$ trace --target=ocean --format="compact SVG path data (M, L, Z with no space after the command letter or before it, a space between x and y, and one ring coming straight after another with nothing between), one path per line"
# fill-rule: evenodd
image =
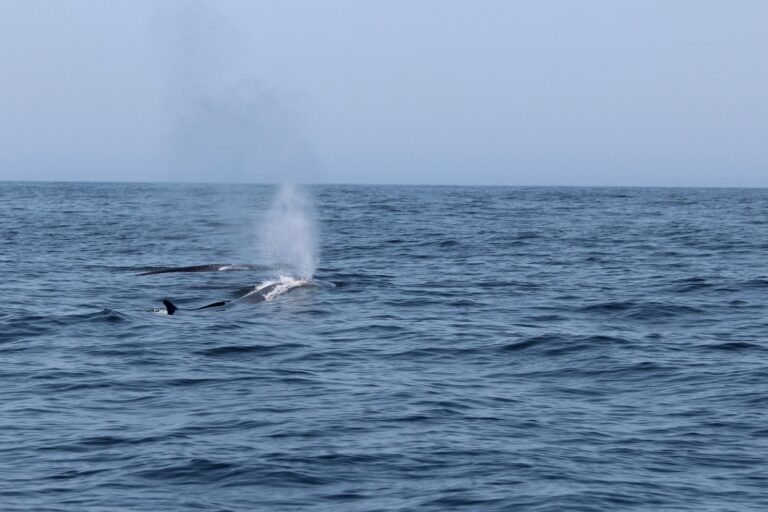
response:
M299 206L275 207L276 187L251 185L58 183L0 183L0 511L445 511L768 510L768 189L724 189L306 186ZM300 276L310 283L253 303L242 298L267 283ZM215 270L141 274L161 269L206 264ZM169 316L161 300L170 299L180 310ZM220 300L226 305L192 311Z

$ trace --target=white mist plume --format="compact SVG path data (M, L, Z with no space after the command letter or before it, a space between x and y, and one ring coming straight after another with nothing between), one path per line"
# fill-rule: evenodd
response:
M261 235L261 244L262 254L265 260L275 266L280 275L290 275L303 279L311 279L317 266L318 259L317 236L317 226L314 220L314 212L308 197L296 185L281 185L263 224Z
M258 52L245 29L228 17L221 2L210 0L191 1L174 0L159 3L156 26L159 59L166 73L165 104L168 120L168 173L171 178L192 181L275 182L287 176L292 180L301 181L313 164L314 158L310 143L305 134L302 117L287 92L274 89L262 77L265 72L259 67Z

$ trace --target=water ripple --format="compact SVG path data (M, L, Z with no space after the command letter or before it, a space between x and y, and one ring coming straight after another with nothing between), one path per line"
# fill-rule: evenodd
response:
M768 224L758 219L768 208L768 192L759 190L313 186L322 248L316 286L257 304L167 316L148 312L168 296L189 307L238 298L273 276L254 246L254 227L274 191L262 186L66 184L0 184L3 303L0 313L0 505L2 511L203 510L217 511L586 510L766 510L768 395L765 250ZM135 275L153 270L223 262L249 262L246 270Z

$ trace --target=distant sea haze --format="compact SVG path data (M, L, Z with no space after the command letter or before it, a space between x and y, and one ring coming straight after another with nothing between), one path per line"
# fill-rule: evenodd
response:
M11 511L203 511L602 510L768 511L768 423L766 361L768 354L768 189L705 189L310 186L280 204L275 186L213 185L0 183L0 281L3 293L0 315L0 509ZM168 316L150 312L168 298L184 310L236 298L255 286L303 265L322 286L303 286L267 300ZM239 263L225 270L142 274L160 267ZM280 250L303 225L310 243ZM294 255L312 256L278 271L271 259L289 259ZM299 203L307 216L287 216Z

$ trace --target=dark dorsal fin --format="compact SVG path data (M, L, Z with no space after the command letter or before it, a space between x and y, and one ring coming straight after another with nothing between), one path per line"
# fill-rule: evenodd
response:
M163 298L163 303L166 308L167 314L169 315L173 315L178 309L170 300L164 299Z

